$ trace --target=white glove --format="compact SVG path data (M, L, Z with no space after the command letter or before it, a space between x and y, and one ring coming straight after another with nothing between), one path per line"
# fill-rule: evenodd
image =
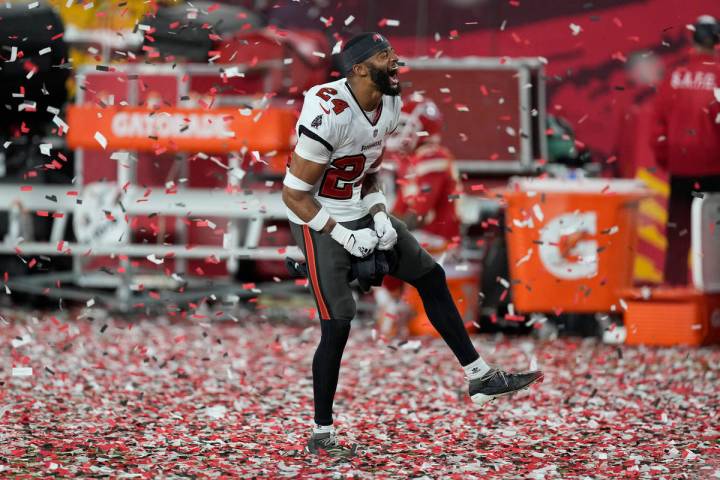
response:
M378 236L372 229L366 228L359 230L350 230L338 223L337 223L330 233L331 237L339 243L350 253L355 256L363 258L373 252L378 243Z
M398 236L396 231L393 226L388 215L383 211L377 213L373 216L375 232L379 238L378 250L390 250L396 244Z

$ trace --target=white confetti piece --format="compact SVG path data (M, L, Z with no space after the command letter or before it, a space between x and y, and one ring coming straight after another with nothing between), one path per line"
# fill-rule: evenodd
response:
M291 58L287 58L283 59L283 64L285 65L289 65L293 63L293 59Z
M30 367L16 367L12 369L12 376L15 377L25 377L32 376L33 374L33 369Z
M533 250L534 249L530 248L525 256L520 259L516 264L516 266L519 266L527 262L531 259L533 251Z
M17 52L18 50L16 46L12 46L11 48L11 52L10 59L6 62L14 62L17 58Z
M127 161L129 158L129 152L121 151L115 151L117 152L113 152L110 157L112 159L110 160Z
M28 5L28 9L33 9L39 6L39 2L33 2L29 4Z
M386 26L392 27L396 27L400 25L400 21L395 19L387 19L386 24Z
M103 134L98 131L95 132L94 138L100 145L103 149L106 149L107 145L107 140Z
M31 337L28 336L24 336L20 338L14 338L11 340L11 344L13 348L18 348L28 344L31 342Z
M86 306L88 307L92 307L95 303L95 301L93 297L86 302Z
M219 419L224 417L227 411L227 407L223 405L218 405L211 407L207 407L204 414L213 419Z
M582 30L582 27L573 23L572 22L569 26L570 30L571 29L573 37L574 36L576 36L580 34Z
M325 58L326 56L326 54L322 52L314 51L313 50L312 55L316 56L320 58Z
M356 18L352 15L349 15L344 21L344 25L347 26L351 24L355 19Z
M627 303L622 299L620 299L619 302L623 310L627 311L628 309Z
M413 341L409 341L401 346L402 351L403 350L414 350L420 348L422 345L421 341L417 340L411 340Z
M277 226L275 225L271 225L266 228L267 233L273 233L277 231Z
M155 254L152 254L146 257L146 258L153 263L157 265L164 263L164 259L156 257Z
M44 55L51 52L51 47L47 47L42 49L38 52L39 54L40 55Z
M35 111L36 109L36 102L30 101L31 100L26 100L18 106L18 111L26 111L24 110L31 111Z
M238 67L234 66L236 67L230 67L225 70L225 74L228 78L232 78L237 77L244 78L246 73L238 71Z
M44 155L50 156L51 154L52 144L47 143L49 144L40 144L39 147L41 154Z
M542 222L544 218L544 215L541 208L539 204L535 204L534 206L533 204L533 212L538 221Z

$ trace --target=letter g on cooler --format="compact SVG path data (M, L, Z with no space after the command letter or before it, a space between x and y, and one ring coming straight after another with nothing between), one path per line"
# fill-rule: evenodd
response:
M592 278L598 274L598 241L591 239L597 232L597 214L593 212L574 212L560 215L549 221L539 232L540 236L539 256L542 264L551 274L558 278L566 280L575 280L585 278Z

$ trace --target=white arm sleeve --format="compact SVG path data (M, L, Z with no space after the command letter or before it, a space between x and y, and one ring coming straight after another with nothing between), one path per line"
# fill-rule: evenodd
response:
M297 143L294 150L296 154L304 159L314 162L324 164L328 163L330 158L331 152L327 147L317 140L307 135L306 132L300 132Z

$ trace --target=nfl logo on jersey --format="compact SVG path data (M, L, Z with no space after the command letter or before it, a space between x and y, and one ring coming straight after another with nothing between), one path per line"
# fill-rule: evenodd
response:
M374 128L373 135L374 138L377 137L378 131L377 127L375 130Z
M321 126L322 122L322 115L318 115L311 123L311 127L315 128L316 129Z

